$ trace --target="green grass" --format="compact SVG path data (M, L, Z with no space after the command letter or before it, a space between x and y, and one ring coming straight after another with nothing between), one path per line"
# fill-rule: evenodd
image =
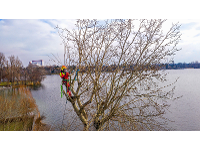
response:
M13 85L11 86L16 85L25 85L25 81L19 81L17 82L12 82L14 83L10 82L2 82L1 81L0 86L9 86ZM30 86L34 85L33 82L29 81L26 81L26 85ZM39 84L41 83L36 83Z
M0 86L6 86L11 85L11 82L7 83L9 82L2 82L1 81Z
M33 120L34 118L32 117L30 118L24 118L10 119L10 120L8 119L0 122L0 131L28 131L32 130Z

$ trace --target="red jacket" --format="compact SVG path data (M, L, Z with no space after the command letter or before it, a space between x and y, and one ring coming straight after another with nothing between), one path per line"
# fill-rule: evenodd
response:
M68 72L64 73L66 72L60 72L60 77L63 79L67 79L68 81L69 73Z
M68 81L67 82L69 75L69 74L70 73L66 72L61 71L60 73L60 77L63 79L62 83L66 85L67 89L67 94L68 92L69 96L71 96L71 92L69 91L70 89L69 90L70 86L70 85Z

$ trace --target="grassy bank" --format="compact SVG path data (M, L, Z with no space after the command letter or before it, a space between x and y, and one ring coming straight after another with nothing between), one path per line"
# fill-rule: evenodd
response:
M3 131L27 131L32 130L32 128L34 120L34 116L38 115L39 113L37 106L34 99L33 98L31 92L25 87L21 86L18 88L13 88L9 90L6 90L0 91L1 92L0 97L0 130Z
M0 121L0 131L31 131L32 129L34 118L34 116L30 117L23 117L9 118L1 120Z
M39 85L42 83L38 82L34 83L35 82L28 81L24 82L26 81L17 81L19 82L16 81L14 82L2 82L0 83L0 87L3 86L15 86L24 85L31 86L35 85Z

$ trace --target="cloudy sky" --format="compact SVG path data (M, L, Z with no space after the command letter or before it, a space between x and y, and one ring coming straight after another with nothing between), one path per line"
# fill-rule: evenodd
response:
M22 62L24 66L28 65L29 61L43 59L46 65L54 63L49 61L49 57L52 57L52 54L59 56L63 62L63 47L61 39L58 34L55 28L58 24L61 27L71 29L76 21L75 19L67 19L63 20L55 19L45 19L47 20L39 19L2 19L0 22L0 51L4 53L6 57L13 55L18 56ZM200 61L200 20L173 19L171 20L169 19L166 23L166 29L170 26L172 22L178 22L182 25L180 31L182 35L181 40L178 46L179 48L183 49L177 53L174 58L174 62L186 62L186 63L194 61Z

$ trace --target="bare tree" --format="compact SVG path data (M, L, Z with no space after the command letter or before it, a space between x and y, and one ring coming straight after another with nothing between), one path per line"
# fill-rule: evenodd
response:
M9 82L15 82L16 78L18 83L18 81L20 81L22 76L24 76L24 74L22 74L23 66L21 60L17 57L19 56L15 57L14 55L9 56L8 59L8 61L5 57L3 53L0 53L0 68L1 79L2 79L6 80L5 79Z
M13 84L15 81L15 57L16 56L12 55L8 57L10 65L9 65L10 67L9 72L10 80Z
M180 39L179 24L172 24L171 28L166 32L162 30L162 25L167 20L141 20L122 19L118 20L107 20L103 21L91 20L77 20L74 30L62 29L57 26L58 32L65 46L67 55L65 63L69 66L73 65L76 66L74 77L72 74L70 82L72 94L75 96L71 98L63 91L67 99L72 105L75 112L81 121L83 126L83 130L162 130L162 123L158 122L157 118L162 116L168 106L166 101L173 98L174 87L167 91L158 83L166 81L166 74L159 70L161 65L167 57L174 55L178 50L176 47ZM77 80L75 80L77 71Z
M43 81L45 77L45 73L46 74L44 69L43 67L39 67L35 65L29 64L30 65L26 68L27 78L29 81L33 82L34 85L38 83L41 83L42 79Z
M3 76L4 70L3 70L5 66L6 60L5 55L4 54L0 52L0 70L1 68L0 73L0 78L1 76L0 80L0 84Z
M10 69L9 62L10 61L6 60L4 70L5 74L4 79L6 79L9 84L10 81Z
M21 60L17 57L19 56L15 57L14 55L12 55L8 57L9 61L9 63L10 63L8 67L9 67L9 71L10 81L14 83L17 78L17 83L20 79L20 70L21 70L23 66Z
M20 73L23 67L21 60L18 58L18 55L15 61L15 65L16 63L15 67L16 77L17 81L20 81L21 77L21 73Z

